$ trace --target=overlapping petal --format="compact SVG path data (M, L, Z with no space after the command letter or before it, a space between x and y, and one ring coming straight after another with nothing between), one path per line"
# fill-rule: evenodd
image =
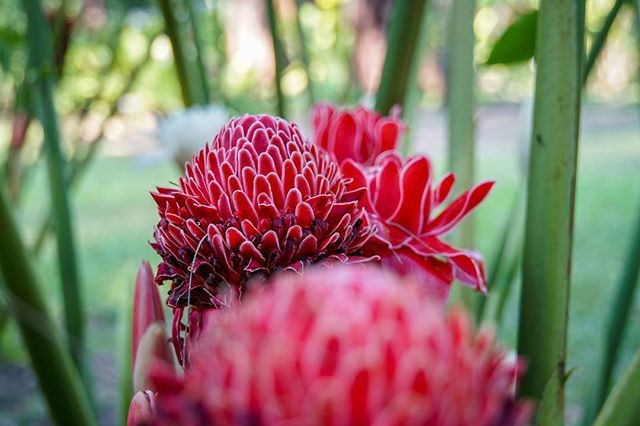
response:
M171 281L168 304L175 309L190 305L202 308L221 306L232 287L241 289L249 278L257 274L268 275L279 269L288 269L300 272L307 264L334 259L348 260L350 256L358 256L371 231L364 223L364 213L359 204L366 190L362 188L348 189L337 163L323 150L309 143L302 135L297 126L277 117L246 115L235 119L222 129L211 144L204 147L186 166L185 175L174 188L159 188L152 195L157 204L160 220L155 230L152 246L163 257L156 276L156 283Z
M395 149L399 140L405 129L404 123L399 119L397 111L386 117L362 107L358 107L352 110L338 110L330 104L319 104L314 107L312 114L312 120L315 143L331 153L340 163L346 159L351 159L361 164L372 165L381 153Z
M487 196L494 182L484 182L474 186L462 194L445 207L440 208L450 194L455 180L453 174L448 174L438 183L434 178L428 156L420 155L404 160L395 152L390 151L379 156L374 166L367 167L348 159L342 164L343 175L349 179L349 186L351 190L363 187L367 188L367 200L364 205L371 223L377 230L376 235L366 243L363 249L365 255L375 253L384 259L384 264L404 273L421 276L427 286L433 289L433 282L440 282L444 287L443 291L437 293L446 297L450 283L456 278L482 292L486 292L486 280L482 257L473 251L457 248L443 242L441 238L449 232ZM451 269L442 267L442 263L448 263Z

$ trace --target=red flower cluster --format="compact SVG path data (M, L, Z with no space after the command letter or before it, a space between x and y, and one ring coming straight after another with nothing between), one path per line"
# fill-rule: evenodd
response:
M517 379L522 372L521 362L511 359L494 345L491 333L474 331L461 310L446 316L439 306L428 303L421 285L375 269L343 268L309 270L303 275L282 275L270 285L250 294L243 305L227 311L218 311L192 351L191 364L183 376L178 376L169 369L160 367L152 371L150 381L157 394L151 400L148 393L138 395L132 404L131 424L222 424L235 425L260 424L389 425L393 424L478 426L524 425L530 416L530 404L516 401L514 396Z
M168 302L169 306L179 308L189 305L206 308L218 306L230 286L241 291L248 278L256 274L269 275L278 269L289 269L300 272L306 264L327 260L355 261L371 231L364 223L360 200L366 192L364 188L348 189L338 166L325 151L307 142L296 125L275 117L246 115L233 120L219 132L210 146L204 147L186 166L185 176L179 180L178 188L159 188L152 195L157 204L160 220L155 230L153 247L162 258L156 278L156 282L172 281Z
M343 175L350 179L349 189L356 191L366 187L365 207L370 224L377 229L375 236L367 241L363 248L363 254L380 256L382 264L404 274L417 275L432 294L442 300L446 299L451 282L456 278L486 293L485 272L481 257L476 253L449 245L440 239L448 232L487 196L494 182L485 182L477 185L465 192L438 213L437 209L447 200L454 183L454 175L448 174L438 183L434 178L429 158L421 155L404 160L393 150L404 125L394 117L382 118L361 108L351 112L336 112L331 106L323 105L314 110L315 143L326 148L340 161Z

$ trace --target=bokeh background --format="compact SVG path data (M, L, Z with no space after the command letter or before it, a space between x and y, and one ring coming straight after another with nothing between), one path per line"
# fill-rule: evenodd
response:
M175 160L176 144L198 130L185 119L167 134L159 122L184 108L170 41L164 31L165 23L157 1L86 0L64 2L64 18L58 16L62 1L44 1L50 21L62 28L57 48L61 66L55 96L65 153L70 159L87 159L70 190L84 296L90 319L88 343L103 424L117 424L118 360L122 347L122 324L130 306L136 269L143 258L155 265L159 260L148 245L157 216L149 190L176 180L180 173ZM568 367L573 371L568 384L568 409L586 396L589 373L596 365L604 316L623 265L630 233L640 205L640 58L632 8L622 7L584 92L576 209ZM289 115L310 135L308 85L312 82L314 100L342 105L371 105L385 55L385 26L391 0L276 0L285 61L282 85ZM526 172L534 67L532 60L513 65L485 65L494 43L517 16L536 8L536 0L479 0L474 22L477 87L477 180L495 179L495 189L476 214L477 249L486 256L493 252ZM212 110L227 114L275 112L274 57L263 0L195 0L190 4L199 28L203 62ZM29 242L36 245L41 224L49 209L48 185L41 153L43 134L38 122L24 126L24 83L29 81L27 70L26 19L17 0L1 0L0 11L0 158L22 228ZM432 0L429 5L418 82L413 94L414 110L410 123L411 150L431 154L439 176L446 172L445 63L443 52L448 1ZM47 424L46 412L16 329L4 311L0 311L0 425ZM36 262L55 315L62 315L54 243L44 238ZM499 332L506 347L515 347L517 291L511 293ZM587 0L587 32L598 32L615 0ZM640 303L635 302L620 364L625 365L640 342ZM301 57L296 19L305 33L308 75ZM176 0L178 22L187 21L189 10ZM12 148L22 128L26 130L18 154ZM187 39L185 56L195 56L193 40Z

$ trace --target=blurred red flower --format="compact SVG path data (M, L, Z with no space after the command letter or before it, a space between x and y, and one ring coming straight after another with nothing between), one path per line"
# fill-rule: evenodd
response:
M267 276L278 269L288 269L300 272L308 264L326 260L355 261L371 231L363 222L364 213L359 204L365 192L364 188L348 189L338 166L325 151L307 142L296 125L276 117L246 115L232 120L220 131L211 144L200 150L186 166L185 174L174 188L158 188L152 195L157 204L160 220L154 232L153 247L162 258L156 277L156 283L171 282L168 303L172 308L182 308L188 305L205 308L223 305L231 292L241 292L248 278L257 274Z
M358 107L352 110L339 111L330 104L319 104L314 107L312 114L312 120L315 143L331 153L340 164L347 159L351 159L360 164L367 165L373 165L380 154L387 151L396 149L399 138L405 130L405 124L400 120L398 112L393 112L391 116L386 117L362 107Z
M475 332L462 310L445 315L440 305L431 305L424 297L424 288L411 281L376 269L339 267L309 271L302 275L279 275L270 286L258 289L233 309L218 311L191 352L191 363L182 376L158 364L149 377L157 394L151 402L141 394L141 420L154 424L219 424L238 425L261 424L388 425L394 424L478 426L526 425L531 413L530 403L515 400L516 381L523 372L522 362L507 356L494 342L492 334L486 331Z
M374 167L365 167L347 159L342 165L343 175L351 179L349 186L352 190L364 187L368 190L365 205L371 223L378 231L365 245L364 254L376 253L381 259L382 264L404 274L417 275L430 291L442 299L446 298L451 282L456 278L486 293L486 281L483 261L480 255L471 251L454 247L440 239L447 233L485 198L494 182L483 182L467 190L438 213L437 210L449 196L455 180L453 174L447 174L439 183L435 182L429 158L423 155L412 157L405 161L396 152L388 152L379 156Z

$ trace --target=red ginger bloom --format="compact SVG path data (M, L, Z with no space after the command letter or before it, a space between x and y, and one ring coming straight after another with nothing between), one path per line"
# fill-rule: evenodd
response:
M312 119L315 143L334 155L340 164L346 159L351 159L360 164L367 165L373 165L376 159L381 153L395 149L399 138L405 130L405 125L399 118L396 112L387 117L382 116L375 112L359 106L353 110L337 111L331 104L319 104L314 107L312 114Z
M179 179L178 188L159 188L152 195L157 204L160 220L155 230L153 248L162 256L155 282L172 281L168 302L171 307L180 308L190 305L201 307L218 306L222 291L228 286L240 291L249 277L257 273L267 275L279 269L302 270L305 264L331 259L345 260L357 254L370 234L370 230L363 226L363 212L358 205L365 189L348 190L338 166L326 152L307 142L297 126L277 117L245 115L230 121L217 135L211 145L207 145L186 164L185 176Z
M381 257L381 262L401 273L415 275L434 293L445 299L454 277L486 293L486 281L483 260L477 253L454 247L442 241L441 237L445 235L486 197L494 182L485 182L474 186L462 194L436 215L436 211L449 196L455 180L454 175L449 173L437 184L434 179L429 158L423 155L412 157L404 162L396 152L390 152L379 156L374 167L366 168L349 160L342 164L343 175L352 178L351 189L366 187L368 194L365 206L370 220L377 228L377 233L369 240L364 248L364 253L375 253Z
M268 287L264 287L236 309L215 312L212 325L199 340L192 353L192 362L182 377L158 367L150 378L157 392L151 424L213 424L246 425L250 424L387 425L397 424L475 426L524 425L531 412L529 404L514 400L516 381L523 369L519 361L511 359L494 344L492 334L486 331L476 332L461 310L445 316L440 307L428 305L421 287L391 274L365 268L342 268L309 270L303 276L281 275Z

